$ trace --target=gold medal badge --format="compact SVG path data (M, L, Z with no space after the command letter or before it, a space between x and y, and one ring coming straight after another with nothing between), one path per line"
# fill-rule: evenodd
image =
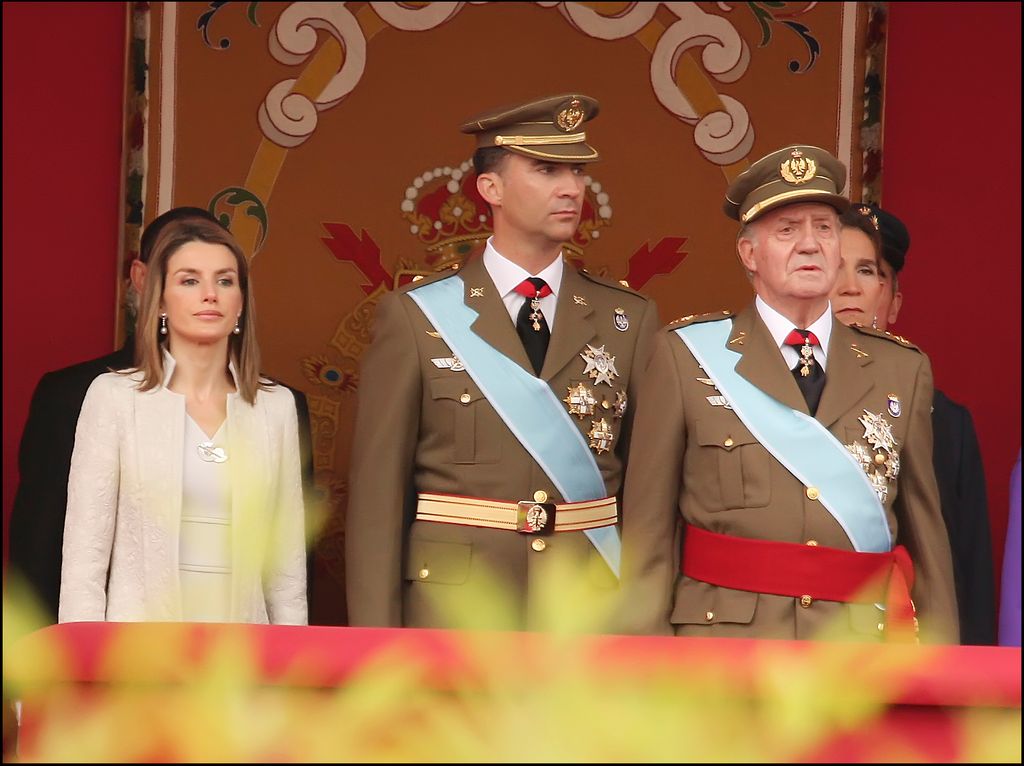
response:
M615 436L609 424L603 418L597 421L592 421L592 428L587 435L590 440L589 446L599 455L609 451L614 440Z
M562 400L568 405L568 410L571 415L575 415L581 419L585 416L593 416L597 402L589 388L584 383L580 383L575 386L571 386L567 387L568 394L566 398Z
M613 405L614 415L615 418L622 418L626 412L628 401L627 395L623 390L616 393L615 401Z

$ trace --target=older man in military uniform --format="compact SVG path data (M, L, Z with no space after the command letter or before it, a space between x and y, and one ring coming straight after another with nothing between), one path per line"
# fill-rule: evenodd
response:
M628 629L684 635L801 639L830 635L914 639L918 626L931 641L956 638L956 609L950 557L931 462L932 375L927 357L906 340L870 329L848 328L833 319L828 297L839 266L838 215L849 203L841 194L847 174L843 165L822 148L793 145L765 156L734 180L726 193L725 212L742 224L736 250L757 294L754 303L734 318L726 312L678 320L659 334L641 392L625 494L624 579L634 597Z
M621 284L577 271L562 259L562 246L576 231L584 199L584 166L599 158L582 127L598 113L598 103L585 95L568 94L494 110L466 122L460 129L476 137L477 189L493 211L494 232L481 255L473 255L464 267L424 279L385 297L378 307L374 340L363 359L347 522L347 596L352 625L451 627L477 585L496 580L510 597L508 615L477 610L475 626L526 628L537 627L538 604L569 584L575 594L606 594L616 590L620 553L618 501L632 418L636 374L644 368L658 323L654 304Z

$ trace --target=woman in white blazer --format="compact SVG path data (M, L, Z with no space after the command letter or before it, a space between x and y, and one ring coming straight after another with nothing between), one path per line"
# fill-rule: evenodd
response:
M99 375L88 390L78 423L69 479L58 621L198 621L303 624L307 622L304 520L296 409L291 391L260 378L253 303L247 261L230 233L213 221L196 218L168 223L154 244L140 306L135 369Z

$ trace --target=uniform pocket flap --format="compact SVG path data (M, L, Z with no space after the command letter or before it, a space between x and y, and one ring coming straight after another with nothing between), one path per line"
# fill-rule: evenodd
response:
M472 544L419 540L410 540L410 546L406 561L404 579L414 581L456 585L465 583L468 578L471 558Z
M450 377L430 379L430 390L432 399L448 399L458 401L467 404L483 398L480 390L468 375L463 373ZM466 395L469 399L463 399Z
M742 423L737 420L731 422L714 420L696 420L696 435L698 443L702 446L717 446L726 450L731 450L739 446L755 443L757 441Z
M753 620L759 595L755 592L716 587L700 583L703 587L693 589L692 593L677 596L676 604L669 621L674 624L695 624L708 625L722 623L749 624Z

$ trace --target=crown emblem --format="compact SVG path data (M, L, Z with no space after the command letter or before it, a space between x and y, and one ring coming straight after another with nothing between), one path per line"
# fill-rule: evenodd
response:
M858 212L863 216L868 217L873 226L876 231L880 231L880 224L877 216L872 213L870 208L866 206L862 206L858 208Z
M585 115L580 100L573 98L565 108L558 112L555 121L558 127L567 133L575 130L583 121Z
M785 181L791 184L798 185L812 180L816 175L816 162L802 153L799 149L794 149L791 153L790 157L780 164L780 173Z
M431 270L439 271L462 262L471 251L485 242L494 233L490 209L479 194L471 161L467 160L455 167L439 167L428 170L415 178L406 190L401 206L402 218L409 223L409 231L427 250L426 263ZM611 223L612 211L609 198L599 182L585 175L585 191L580 222L571 240L564 244L566 258L580 265L585 247L600 237L600 230Z

